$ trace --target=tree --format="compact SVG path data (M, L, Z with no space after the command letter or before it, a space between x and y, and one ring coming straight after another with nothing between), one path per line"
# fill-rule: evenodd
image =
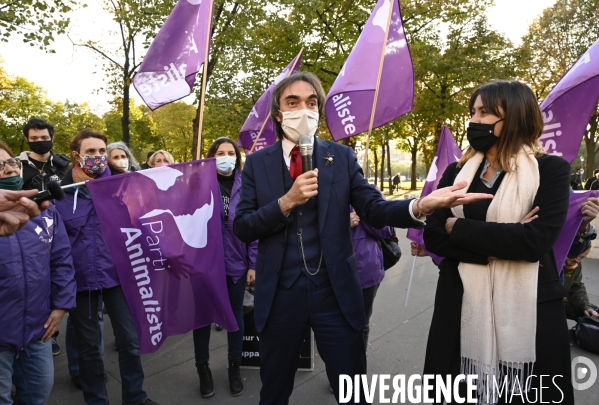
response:
M92 112L91 109L87 103L79 104L67 101L65 102L59 102L50 106L48 112L47 120L55 126L54 144L53 149L56 153L64 153L70 156L70 150L69 145L71 141L78 132L83 129L90 128L100 132L105 132L105 125L103 119Z
M6 42L11 37L15 35L19 35L23 37L23 41L33 46L37 45L42 49L49 50L49 46L55 40L55 35L63 34L69 24L69 19L65 16L76 4L76 0L0 0L0 40Z
M133 78L141 64L140 52L144 45L148 46L149 41L154 37L162 23L172 10L176 0L103 0L104 7L112 16L118 27L119 46L115 49L108 49L98 40L89 40L81 42L72 42L76 46L82 46L94 51L104 62L104 67L108 74L108 90L115 96L123 99L123 107L121 120L122 140L128 145L130 141L130 89Z
M546 97L559 79L597 39L599 35L599 27L596 23L599 19L599 0L558 0L552 7L545 9L542 15L531 24L528 33L524 36L521 50L525 57L524 68L522 77L525 82L529 83L540 100ZM591 174L595 166L596 157L599 152L599 111L597 107L591 118L584 137L586 148L586 171Z
M26 143L25 137L22 134L22 128L30 117L46 117L51 105L44 90L38 86L22 77L10 77L0 68L0 138L8 144L15 152L24 150Z

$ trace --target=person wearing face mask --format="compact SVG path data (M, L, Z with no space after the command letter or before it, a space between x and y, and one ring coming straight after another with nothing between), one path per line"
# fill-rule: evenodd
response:
M168 152L164 150L158 150L152 155L148 161L150 167L154 168L157 167L167 166L175 163L173 156Z
M361 284L351 240L350 204L362 221L377 229L386 226L405 227L422 227L425 216L436 209L491 198L486 194L460 194L452 191L464 187L465 183L435 192L421 199L387 202L365 179L352 148L315 138L325 105L325 93L317 76L306 72L297 72L279 82L272 93L271 115L274 119L279 142L247 156L242 176L241 196L234 221L235 235L245 243L259 241L256 263L256 281L254 315L260 341L261 381L260 404L287 404L293 390L294 378L302 342L307 328L312 327L319 353L324 361L330 385L335 396L339 399L339 375L366 375L366 355L363 331L366 321ZM313 170L303 170L297 142L303 136L308 136L313 144Z
M124 142L118 141L119 142L114 142L107 145L108 163L109 166L113 175L139 170L139 166L135 158L127 146Z
M216 157L217 175L221 193L223 208L223 242L224 246L226 275L229 298L239 329L234 332L227 332L228 342L228 364L229 386L231 395L238 396L243 393L243 384L240 374L240 364L244 331L243 308L243 302L246 285L253 284L255 277L255 260L257 252L257 242L245 243L238 239L233 232L233 223L235 216L235 211L240 198L241 190L241 154L233 141L225 137L221 137L216 140L209 149L207 157ZM216 393L209 364L209 346L211 325L193 331L196 367L200 378L200 393L203 398L210 397Z
M76 284L70 246L64 224L55 207L51 206L39 216L33 218L14 234L0 239L0 305L3 309L0 313L0 395L0 404L12 404L11 391L13 382L17 389L17 397L22 404L38 405L47 404L53 385L54 369L51 342L52 335L57 331L66 311L75 307ZM24 183L21 177L21 164L6 144L0 141L0 190L20 191Z
M436 211L428 218L424 233L426 250L445 258L439 265L440 270L425 359L424 374L443 375L476 374L479 382L494 379L499 387L506 380L509 388L498 398L487 398L484 388L479 391L481 403L529 403L537 403L535 396L543 386L543 401L573 404L569 339L563 301L566 292L560 282L552 247L556 241L565 222L569 204L569 164L562 158L547 154L538 142L545 124L534 92L525 84L515 81L494 81L477 89L471 97L469 105L472 117L467 129L467 135L470 145L459 162L449 165L438 185L444 187L465 180L469 186L462 191L491 193L495 198L461 207ZM542 384L541 374L553 384ZM512 385L517 377L521 385ZM526 395L519 395L519 386ZM526 387L522 380L531 384Z
M100 324L97 314L102 301L109 316L119 345L119 362L122 385L122 404L155 404L143 390L144 374L139 351L139 343L133 318L123 293L114 263L103 235L93 201L87 187L83 185L65 188L65 198L55 205L63 218L72 249L77 284L76 307L69 315L76 334L79 357L79 375L85 403L94 405L108 404L108 395L106 390L104 365L99 347ZM71 154L74 162L72 170L67 173L61 184L66 185L108 177L111 173L108 164L106 138L103 134L87 129L79 132L70 144Z
M584 179L584 171L582 168L578 168L575 173L574 172L571 176L570 184L573 190L583 190L582 183Z
M22 176L24 183L23 189L37 189L40 191L45 190L48 182L53 181L60 182L68 170L70 160L65 154L55 154L52 152L54 137L54 126L41 118L32 118L26 124L23 129L23 133L29 146L30 151L22 152L19 157L23 165Z

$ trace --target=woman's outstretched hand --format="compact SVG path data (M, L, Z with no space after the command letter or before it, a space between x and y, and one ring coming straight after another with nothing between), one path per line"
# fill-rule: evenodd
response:
M473 193L457 192L457 191L465 188L468 184L466 181L462 181L454 185L436 190L427 196L422 198L419 203L417 208L417 204L413 204L414 215L418 215L420 213L429 214L437 209L454 207L459 205L463 205L494 198L492 194L478 193Z

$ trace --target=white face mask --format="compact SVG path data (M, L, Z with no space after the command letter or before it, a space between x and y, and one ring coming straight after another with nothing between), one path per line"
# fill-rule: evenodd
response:
M122 159L114 161L114 165L117 167L124 169L127 169L129 166L129 160L127 159Z
M301 109L303 110L280 112L282 116L282 120L281 125L283 130L289 139L294 143L298 143L300 138L305 135L312 137L314 136L318 127L319 116L318 112L313 111L306 109Z

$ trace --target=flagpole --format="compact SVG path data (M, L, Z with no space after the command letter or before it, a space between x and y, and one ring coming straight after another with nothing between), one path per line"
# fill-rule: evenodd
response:
M210 23L207 32L205 48L205 56L203 65L202 84L200 102L200 114L198 126L197 146L196 153L196 160L199 160L201 156L201 146L202 132L204 111L207 76L208 61L209 49L209 42L211 37L212 25L212 14L214 5L214 1L211 2L208 20Z
M382 49L382 53L380 61L377 81L374 98L369 127L366 143L362 168L366 173L368 161L368 155L370 144L370 140L373 128L378 97L379 93L381 79L385 56L386 51L387 43L392 15L396 0L393 0L390 5L390 7L386 29L385 36Z
M265 120L262 125L257 137L256 138L250 150L249 154L253 153L254 150L257 143L260 138L267 123L271 116L271 113L269 112ZM287 77L289 77L293 72L297 63L299 60L299 58L303 52L303 46L300 51L296 57L294 63L291 68Z
M410 277L409 282L406 299L405 304L406 308L408 306L408 302L411 288L412 283L412 279L414 274L416 260L418 256L416 255L415 255L413 260L413 264Z

